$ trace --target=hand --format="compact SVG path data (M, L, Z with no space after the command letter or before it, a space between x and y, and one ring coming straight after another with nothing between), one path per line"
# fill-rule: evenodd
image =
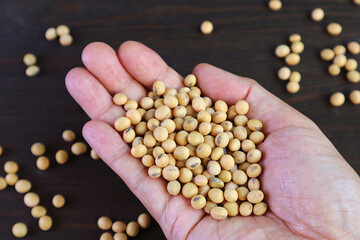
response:
M260 163L264 169L260 179L266 202L270 208L264 216L234 217L221 221L216 221L202 211L193 209L189 200L180 195L172 197L167 193L165 180L153 179L147 175L147 170L140 161L131 156L128 145L123 142L118 132L113 129L113 122L125 113L122 108L113 104L112 95L121 91L131 99L138 100L143 97L156 79L165 81L168 88L180 88L182 84L182 77L165 63L155 52L140 43L129 41L122 44L117 53L105 43L91 43L83 51L82 60L87 69L78 67L71 70L66 77L66 85L69 92L82 107L92 120L84 125L83 134L90 145L111 168L121 177L131 190L141 201L162 228L167 238L172 239L293 239L297 238L328 239L360 239L360 180L358 176L314 123L303 115L267 91L253 80L237 76L207 64L198 64L193 71L204 94L215 100L222 99L233 105L239 99L246 99L250 105L249 117L260 119L265 125L264 130L267 138L259 147L264 156Z

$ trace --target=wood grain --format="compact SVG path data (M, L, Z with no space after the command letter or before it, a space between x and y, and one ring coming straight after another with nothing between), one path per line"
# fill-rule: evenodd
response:
M54 218L54 229L48 232L41 232L27 207L23 203L23 197L10 188L0 193L0 239L12 239L10 227L17 221L25 221L30 227L29 239L98 239L101 233L96 224L97 218L103 215L126 221L135 220L145 209L120 179L102 161L94 161L88 156L74 158L64 166L55 165L54 154L60 148L70 149L70 145L62 141L61 132L65 129L74 129L80 137L82 125L89 119L67 93L64 84L64 76L70 68L81 65L80 54L85 45L94 41L103 41L116 48L123 42L130 39L142 42L154 49L173 67L183 75L191 72L194 66L201 62L207 62L240 75L254 78L270 91L315 121L354 168L360 173L360 107L351 105L348 101L342 108L333 108L328 103L328 98L333 91L343 91L347 94L353 89L360 89L359 84L348 83L344 77L330 77L326 72L327 63L322 62L317 55L321 49L354 40L360 41L360 8L352 4L350 0L302 0L284 1L284 8L276 13L268 10L264 0L223 1L209 0L190 1L140 0L107 1L83 0L27 0L3 0L0 4L0 82L0 144L5 146L5 156L0 158L1 165L7 160L17 160L21 167L20 176L31 180L42 201ZM287 42L287 36L294 32L301 33L306 48L300 64L294 68L302 73L301 92L292 96L284 90L285 84L275 77L277 69L284 65L283 61L274 57L273 51L276 45ZM43 38L46 28L64 23L70 26L74 39L74 45L64 49L55 41L50 43ZM36 141L43 141L48 147L47 155L52 158L50 171L41 172L35 168L35 159L30 152L30 145ZM24 73L25 69L22 58L26 52L33 52L39 57L40 75L34 78L27 78ZM155 222L150 229L143 230L137 239L165 239L160 228ZM339 22L343 27L343 34L337 37L331 37L324 30L327 22ZM58 193L65 194L68 204L62 209L54 209L50 204L52 196ZM314 7L324 8L326 15L325 20L319 23L312 22L308 16ZM199 31L199 25L204 20L213 21L215 29L212 35L204 36Z

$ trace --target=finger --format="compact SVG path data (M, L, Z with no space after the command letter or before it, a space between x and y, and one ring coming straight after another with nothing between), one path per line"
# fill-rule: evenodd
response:
M152 179L147 173L146 168L142 165L141 160L134 158L130 153L129 147L122 139L118 132L116 131L108 125L100 121L91 121L86 123L83 129L83 136L90 145L98 154L123 180L130 189L139 199L154 217L157 221L159 219L162 212L169 197L168 193L166 191L166 186L165 182L158 179Z
M146 95L145 90L142 85L131 77L124 68L121 64L119 60L115 51L108 45L104 43L99 42L95 42L90 44L85 47L82 53L82 60L87 69L99 80L109 93L113 95L120 92L125 94L129 99L139 100Z
M89 73L86 69L78 67L70 70L66 76L65 81L66 86L70 95L74 98L87 114L91 119L101 120L113 126L114 121L120 116L124 115L124 111L122 107L114 105L111 96L108 92L94 76Z
M183 80L182 76L178 74L175 70L168 66L164 61L157 53L146 46L138 42L134 41L127 41L122 44L119 48L118 53L119 58L122 64L129 73L131 75L149 89L151 89L152 85L155 80L161 80L165 82L167 88L174 88L178 89L183 87Z
M249 102L250 109L247 115L252 118L257 118L266 123L265 131L270 132L283 127L291 125L301 125L307 127L317 128L315 124L299 112L266 90L256 82L251 79L238 76L208 64L203 63L198 65L194 68L193 72L197 77L199 86L203 93L215 100L221 99L233 105L239 100L243 99Z

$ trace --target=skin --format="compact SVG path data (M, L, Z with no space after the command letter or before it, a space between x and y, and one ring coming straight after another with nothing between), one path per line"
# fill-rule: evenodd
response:
M165 180L149 178L145 167L131 156L128 145L122 141L120 134L112 128L115 119L125 114L123 108L112 103L112 95L119 92L123 93L131 99L140 100L152 86L155 80L164 80L168 88L181 88L183 78L165 63L158 54L138 42L130 41L121 44L117 52L106 44L97 42L89 44L83 51L82 60L87 69L79 67L73 69L66 75L66 85L69 92L82 107L92 120L85 124L82 135L99 155L125 182L132 191L137 196L159 224L168 239L360 239L360 224L358 220L360 213L360 178L338 152L332 144L312 121L270 93L253 80L237 76L207 64L198 64L192 72L198 77L198 85L205 95L215 100L222 99L230 105L241 99L247 100L251 106L247 117L259 119L263 122L266 139L259 147L264 156L260 163L264 170L260 178L266 201L270 208L264 216L234 217L221 221L216 221L202 211L193 209L189 200L181 196L172 197L167 193Z

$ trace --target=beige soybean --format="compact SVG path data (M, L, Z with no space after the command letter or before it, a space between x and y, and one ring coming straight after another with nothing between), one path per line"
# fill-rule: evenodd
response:
M185 184L184 185L182 188L182 195L186 198L191 198L195 196L198 192L198 187L193 183L189 182Z
M22 238L26 236L28 232L28 229L26 224L21 222L14 224L12 228L12 233L15 237L20 238Z
M218 175L221 171L221 165L216 161L209 161L207 165L207 171L212 175Z
M245 115L249 110L249 105L247 101L243 100L240 100L236 103L235 108L236 112L240 115Z
M354 59L350 59L352 58L348 59L347 60L347 61L345 65L345 69L348 71L352 71L356 70L358 66L358 62Z
M31 147L31 151L34 156L40 156L44 154L46 149L45 150L45 145L43 143L37 142L38 143L34 143Z
M32 185L29 180L23 179L21 179L17 181L15 185L15 190L19 193L25 193L29 192L32 186Z
M335 35L340 35L342 31L342 26L340 24L336 23L331 23L327 25L327 31L330 35L337 36Z
M145 229L149 227L151 223L151 219L150 215L149 215L145 213L141 214L140 214L137 221L140 227Z
M212 116L212 121L215 123L221 123L225 121L227 117L227 114L225 112L219 111L217 111L213 113Z
M167 189L168 193L174 196L179 194L181 189L181 184L176 180L172 180L174 181L169 181L167 185Z
M114 233L113 240L128 240L128 238L126 234L124 233L116 233L115 235Z
M168 94L164 96L164 104L168 106L170 108L176 108L174 107L178 106L178 100L175 95L172 95Z
M345 55L346 51L346 50L345 46L341 45L337 45L333 48L335 55L335 56L340 55Z
M246 202L242 202L239 207L239 212L241 216L247 216L251 215L251 214L253 210L253 206L250 202L244 201Z
M212 22L208 21L205 21L201 23L200 29L203 34L207 35L212 33L213 31L213 27L214 29Z
M212 119L212 115L209 112L205 111L200 111L197 115L197 119L200 123L204 122L208 122L210 123Z
M240 170L246 171L248 167L249 165L250 167L250 163L249 162L245 162L241 164L238 166L239 171Z
M290 43L301 41L302 38L301 37L299 34L293 33L295 34L291 34L289 37L289 42L292 42Z
M31 215L35 218L37 219L42 217L46 215L47 214L47 210L42 206L38 205L34 207L33 207L31 211Z
M213 149L211 154L210 157L213 160L219 160L225 153L225 149L221 147L217 147Z
M301 61L299 54L295 53L291 53L285 57L285 61L288 65L293 66L297 65L298 63L299 65L300 59Z
M62 208L65 204L66 201L64 196L59 194L58 194L54 196L52 200L52 203L54 207L58 208Z
M259 190L260 188L260 181L256 178L251 178L250 180L249 178L248 184L248 188L250 191L253 190Z
M45 39L49 41L55 40L58 36L55 28L53 27L51 27L47 29L45 33Z
M25 72L28 77L33 77L37 75L40 71L40 68L36 65L32 65L27 67Z
M13 161L7 161L4 165L4 171L9 174L12 173L17 173L19 169L19 167L17 163Z
M230 171L226 170L220 170L222 171L218 174L218 178L219 178L225 183L230 182L232 178L232 175Z
M123 131L128 128L130 127L131 123L130 119L126 117L121 117L119 118L115 121L114 126L117 131Z
M247 122L247 126L248 126L250 130L254 131L258 131L262 129L262 125L263 126L261 121L256 119L251 119Z
M168 165L170 166L166 166L162 171L162 174L165 180L166 179L168 181L172 181L177 179L179 176L179 170L176 166Z
M69 130L65 130L62 134L62 138L65 140L63 141L70 142L74 141L76 136L74 132L75 131Z
M65 35L70 33L70 30L68 26L66 25L58 25L56 29L56 32L58 36L60 36Z
M247 131L245 127L241 126L236 126L238 127L235 127L233 131L235 138L236 138L241 141L244 141L247 137Z
M99 239L100 240L113 240L113 238L112 234L108 232L104 232L104 234L103 232Z
M233 217L238 215L239 213L239 205L235 202L226 202L223 206L227 211L228 212L228 216L229 216Z
M240 151L235 151L232 155L234 158L234 160L236 164L240 164L246 161L246 154L244 152Z
M232 179L236 184L241 185L245 184L247 182L248 178L247 174L242 170L237 170L232 173Z
M192 197L191 202L191 206L195 209L200 209L204 208L206 204L206 200L204 196L202 195L194 195L196 196Z
M149 155L146 155L142 157L142 162L144 166L149 167L150 167L155 164L155 160L154 160L153 156Z
M161 142L165 141L168 137L168 132L166 128L161 126L160 126L156 128L155 129L153 133L154 136L157 141Z
M190 74L186 76L184 80L184 84L185 86L190 88L191 87L195 86L197 80L195 75L194 74Z
M113 102L117 105L121 106L125 104L126 104L126 103L128 99L126 95L122 93L118 93L114 95L113 98Z
M277 46L275 50L275 55L280 58L284 58L285 57L289 54L290 54L290 48L286 45L284 44L280 44L282 45Z
M171 111L169 107L165 105L162 105L158 107L155 112L155 118L160 121L161 121L170 117L171 113Z
M127 224L126 231L127 235L131 237L134 237L138 235L140 230L139 224L136 222L132 221Z
M17 174L13 173L10 173L5 176L5 180L7 184L7 185L12 186L14 186L18 180L18 178ZM1 186L0 188L1 190Z
M335 54L333 50L331 49L326 48L328 49L323 49L320 54L321 58L326 61L330 61L334 59L333 58L335 57Z
M333 64L335 64L341 68L345 66L347 62L347 57L344 55L337 55L333 60Z
M99 218L97 222L98 227L103 230L107 230L111 229L112 225L112 221L109 217L103 216Z
M117 233L121 233L125 231L126 229L126 223L122 221L117 221L112 224L112 228L113 232Z
M23 61L26 66L30 66L36 64L37 60L37 59L35 55L31 53L28 53L24 55L23 60Z
M165 88L166 90L165 83L163 81L157 80L153 83L153 87L152 88L155 95L159 96L165 93Z
M0 191L4 190L5 188L6 190L7 184L7 183L5 179L6 178L0 177Z
M37 206L40 202L40 198L38 194L32 192L28 192L30 193L25 194L24 199L23 199L26 206L31 208Z
M40 218L38 224L39 224L39 228L43 231L47 231L50 230L53 224L53 221L51 217L46 215L41 217Z
M202 158L206 158L210 156L211 152L211 147L210 145L206 143L203 143L199 145L196 149L196 153L198 157Z
M214 219L219 220L223 220L227 218L228 214L227 210L223 207L221 207L217 206L217 207L212 208L210 212L211 215Z
M355 41L352 41L348 43L347 48L350 53L354 55L356 55L360 53L360 45L359 43Z
M235 165L235 161L233 157L230 155L228 154L226 154L222 156L220 160L220 164L222 168L223 169L227 170L231 170L234 166Z
M145 154L146 156L147 150L146 146L145 146L142 144L138 144L134 146L131 149L131 153L134 157L139 158L143 157Z
M263 133L259 131L256 131L252 132L249 136L249 138L253 143L258 144L264 141L265 137Z
M350 82L354 83L358 83L360 80L360 75L359 71L353 70L355 71L351 71L347 73L347 78Z
M275 11L279 11L282 7L282 2L279 0L271 0L268 2L268 6L270 10Z
M329 71L330 75L335 76L339 75L341 71L341 69L338 65L334 64L331 64L328 68L328 73Z
M204 210L207 214L210 214L210 211L215 207L217 207L217 204L210 201L207 201L205 205Z
M247 174L250 178L254 178L259 176L260 175L262 170L260 165L256 163L252 163L254 164L249 165L246 172L247 172Z
M224 182L219 178L217 178L213 177L215 178L211 178L210 177L209 182L210 187L215 188L223 188L224 186Z
M136 124L140 122L141 120L141 116L139 112L135 109L129 109L126 113L126 117L130 120L131 124Z
M254 215L261 216L259 215L264 215L266 213L267 209L267 204L263 202L262 202L255 204L253 208L253 211Z
M73 37L70 34L66 34L59 37L59 43L63 46L69 46L71 45L73 41Z
M241 147L242 151L246 153L253 149L255 149L255 144L250 140L247 139L243 141Z
M58 150L55 155L55 160L56 158L57 163L62 164L63 164L67 163L69 158L68 154L66 150ZM71 149L74 155L80 155L84 153L84 146L76 145L74 144ZM85 148L87 148L86 145Z
M204 136L200 133L196 131L194 131L190 133L187 137L187 139L188 143L189 143L194 146L197 146L203 143L204 141Z
M240 201L245 201L247 198L248 192L249 194L249 189L245 187L241 186L243 187L240 187L236 189L238 194L238 197Z
M218 133L215 138L215 145L219 147L225 148L227 146L229 142L229 138L227 134L225 133Z
M305 47L304 48L304 44L300 41L296 42L293 42L291 45L291 49L293 53L297 53L299 54L303 52Z
M125 111L127 111L131 109L137 109L138 107L138 103L134 100L126 100L128 101L124 104L123 108L124 106Z
M335 92L337 93L332 94L330 98L330 102L332 106L338 107L343 105L345 101L345 97L343 93L339 92Z
M301 81L301 74L299 72L295 71L293 71L290 76L289 79L289 81L293 82L297 82L297 83Z
M204 186L208 184L208 180L204 175L198 174L200 175L195 176L193 180L196 185L199 186Z
M238 194L236 189L226 189L224 192L224 197L227 202L236 202L238 199Z
M279 69L278 74L278 78L281 80L288 80L291 74L291 70L287 67L283 67Z
M261 158L262 154L260 150L256 149L254 149L250 150L247 154L247 161L251 163L255 163L258 162Z
M323 20L323 19L325 15L324 11L322 10L324 9L318 8L317 8L313 10L311 14L311 17L313 21L318 22L322 20Z
M148 170L148 175L153 178L159 178L161 175L162 169L159 167L155 165L151 166Z
M148 97L145 97L140 100L140 105L143 109L147 110L152 108L154 104L154 100L152 98Z
M254 190L250 191L247 195L247 200L251 203L257 203L261 202L264 198L264 195L262 191L260 190Z
M360 104L360 91L358 90L354 90L350 93L349 98L350 100L353 104L358 105Z
M208 193L208 197L212 202L216 203L220 203L224 201L224 193L221 189L217 188L213 188L211 189L210 189Z

